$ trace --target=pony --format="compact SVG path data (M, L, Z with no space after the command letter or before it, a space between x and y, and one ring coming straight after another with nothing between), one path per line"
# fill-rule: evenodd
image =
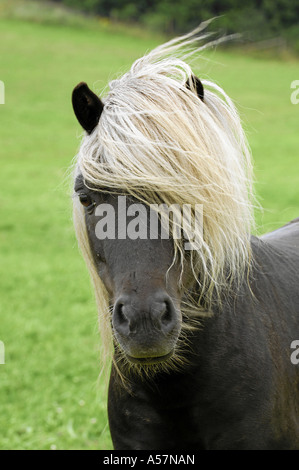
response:
M85 133L75 160L73 210L76 235L92 279L98 308L104 371L110 373L108 396L108 418L114 448L118 450L299 449L299 368L291 359L291 345L299 334L299 218L273 232L260 237L254 236L254 208L257 200L254 196L251 154L237 109L227 94L217 85L194 74L189 61L206 47L204 24L190 33L167 42L135 61L129 71L109 83L109 92L101 99L83 81L74 88L72 98L74 112ZM202 207L201 224L194 224L195 207ZM154 213L156 217L156 234L150 227ZM182 206L190 209L187 215L181 212ZM162 236L167 223L169 237ZM161 207L169 209L165 217Z

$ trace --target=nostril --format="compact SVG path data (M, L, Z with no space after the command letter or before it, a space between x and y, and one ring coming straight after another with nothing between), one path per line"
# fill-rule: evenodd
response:
M164 302L164 306L161 313L161 323L165 326L166 326L171 322L173 317L170 306L169 306L168 302Z
M151 309L152 317L158 327L164 334L168 334L172 332L174 327L176 327L178 318L176 311L171 299L167 295L163 298L156 296L155 302L153 302Z
M119 304L117 308L118 308L117 312L118 318L119 325L120 324L128 323L128 319L126 317L124 313L124 306L123 304Z
M138 336L143 337L145 334L147 342L153 342L158 341L159 337L168 338L179 328L179 318L178 313L171 299L168 295L162 295L159 293L145 299L141 299L123 296L117 299L114 305L112 320L113 329L115 334L119 336L119 340L126 340L135 341Z
M123 334L128 334L130 330L130 323L125 313L125 306L123 302L121 301L117 301L114 307L112 322L115 329L119 332Z

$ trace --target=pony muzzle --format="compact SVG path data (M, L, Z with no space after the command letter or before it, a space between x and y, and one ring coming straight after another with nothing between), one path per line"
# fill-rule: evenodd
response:
M128 360L133 363L146 364L151 364L165 361L171 357L174 351L181 329L181 314L175 306L171 298L166 294L158 293L144 300L139 300L134 296L124 295L118 298L114 306L112 321L115 339Z

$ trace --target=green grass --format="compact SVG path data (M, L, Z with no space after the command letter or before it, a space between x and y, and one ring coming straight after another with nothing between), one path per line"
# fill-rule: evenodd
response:
M96 312L87 272L78 251L72 227L70 194L66 181L67 170L78 148L80 131L72 112L70 100L72 88L83 79L96 91L101 91L110 79L130 65L133 60L158 43L157 38L100 25L90 28L73 25L41 24L5 18L0 20L0 78L6 84L6 104L0 106L1 169L0 174L0 247L1 253L0 276L1 314L0 319L0 338L6 346L6 365L0 365L0 449L108 449L112 447L107 424L105 385L98 380L99 360ZM299 62L265 61L238 53L218 52L209 56L213 60L205 63L204 73L217 81L239 105L254 156L257 193L266 212L257 217L260 232L272 229L299 215L299 171L298 106L290 103L290 83L299 77Z
M137 41L129 35L50 26L5 20L0 23L1 78L6 86L6 104L0 107L1 131L1 186L0 205L1 269L0 273L1 297L0 338L6 345L6 364L0 367L0 399L1 403L0 426L0 448L27 449L31 448L48 449L52 446L65 449L90 448L109 449L111 445L107 424L104 384L97 385L99 361L96 311L86 269L78 251L72 227L70 191L65 181L69 165L78 148L81 131L73 115L70 99L72 88L83 79L100 91L110 77L154 43Z

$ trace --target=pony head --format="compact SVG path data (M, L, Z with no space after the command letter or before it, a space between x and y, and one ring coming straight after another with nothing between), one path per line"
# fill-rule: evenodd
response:
M198 47L197 42L207 37L198 30L168 42L136 61L127 73L111 82L108 95L101 99L91 91L85 83L80 83L73 92L73 103L75 114L86 133L81 144L75 167L74 221L78 240L92 278L98 305L102 340L106 357L112 357L113 348L116 352L115 359L135 368L158 370L183 362L186 332L192 325L196 317L212 312L215 306L219 307L223 293L227 293L242 280L250 259L250 234L253 221L251 157L237 110L231 100L219 86L208 80L199 79L192 71L187 59L207 46ZM158 214L158 235L150 238L150 228L141 233L140 225L150 226L153 205ZM166 240L162 235L165 221L158 209L162 206L171 208L172 218L169 222L169 236ZM142 223L135 220L135 236L128 237L129 224L141 203ZM197 206L202 208L202 223L197 226L190 222ZM105 225L110 227L110 236L97 233ZM184 206L190 208L189 217L181 211ZM191 242L192 249L186 250L186 241Z

